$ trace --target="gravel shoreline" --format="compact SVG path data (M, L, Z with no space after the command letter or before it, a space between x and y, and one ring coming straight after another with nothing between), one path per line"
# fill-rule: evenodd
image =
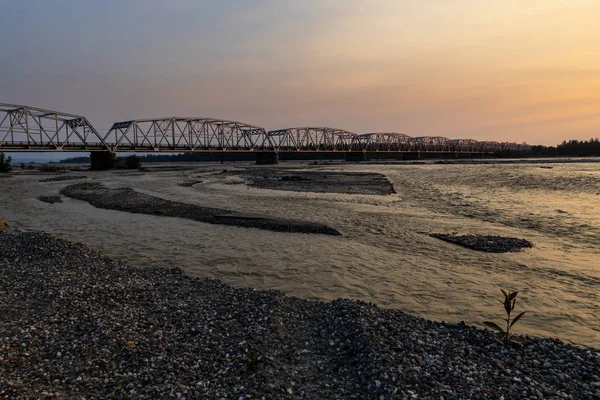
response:
M0 398L85 398L274 399L443 399L554 398L600 399L600 350L570 346L556 340L529 338L521 348L504 348L495 342L491 332L460 324L438 323L361 302L345 300L324 303L283 296L281 292L234 288L217 281L188 277L179 269L132 267L104 257L81 244L74 244L40 232L16 233L0 232Z
M332 235L337 236L342 235L336 229L319 223L304 221L277 219L273 218L243 214L216 208L206 207L167 200L137 192L130 188L111 189L99 183L80 183L63 188L60 193L65 196L85 201L98 208L153 215L184 218L196 221L207 223L252 228L282 232L291 232Z

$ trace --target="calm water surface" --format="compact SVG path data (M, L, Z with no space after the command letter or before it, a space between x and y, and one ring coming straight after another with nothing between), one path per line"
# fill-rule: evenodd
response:
M43 230L80 242L135 265L180 266L190 275L219 278L232 285L281 290L288 294L311 299L330 300L341 297L364 300L436 320L461 321L478 325L484 320L501 318L500 287L520 291L517 309L530 311L516 327L519 332L560 338L568 342L600 347L600 163L534 165L386 165L292 166L312 169L375 172L384 173L394 185L398 194L387 196L303 193L255 189L245 186L241 180L218 173L223 168L200 166L193 170L143 173L121 171L84 173L91 179L115 188L124 186L167 199L282 217L322 222L341 230L343 237L274 232L206 224L175 218L141 215L97 209L84 202L66 198L62 204L49 205L35 199L42 194L55 194L59 189L74 182L39 183L41 176L15 176L0 180L0 217L24 229ZM507 235L531 240L536 246L519 253L489 254L465 249L428 237L431 232ZM191 188L177 185L191 179L203 181ZM252 166L228 167L233 168L256 168Z

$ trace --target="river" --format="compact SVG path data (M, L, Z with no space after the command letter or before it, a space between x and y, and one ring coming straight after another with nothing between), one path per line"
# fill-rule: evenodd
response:
M220 174L223 165L196 165L192 168L145 172L130 171L78 172L110 187L127 187L170 200L327 224L342 232L342 237L278 232L201 223L183 219L136 214L95 208L86 202L63 197L63 203L49 204L37 200L36 196L56 194L60 188L80 181L38 182L45 177L18 172L0 181L0 218L24 230L44 230L70 240L82 242L110 256L138 266L178 266L193 276L218 278L231 285L280 290L289 295L318 300L331 300L341 297L358 299L431 319L481 325L481 321L502 319L501 288L519 291L516 309L529 311L515 327L517 333L559 338L570 343L600 348L600 163L570 163L566 164L482 164L474 165L346 164L322 165L280 164L278 168L307 168L320 171L376 172L386 175L398 193L387 196L297 192L260 189L246 186L241 178ZM512 236L530 240L535 246L517 253L496 254L477 252L434 239L428 233L450 233ZM224 166L230 170L259 167L241 164ZM180 186L183 181L202 180L192 187Z

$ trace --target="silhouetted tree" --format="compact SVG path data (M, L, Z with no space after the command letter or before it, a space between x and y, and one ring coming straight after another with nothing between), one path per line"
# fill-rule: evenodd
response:
M141 162L139 157L135 155L129 155L125 160L125 164L126 168L131 169L137 169L141 168Z
M3 152L0 152L0 173L6 173L11 171L12 167L11 165L12 159L10 156L5 159L5 156Z
M592 138L587 141L582 141L574 140L564 141L557 146L557 151L558 155L565 156L600 156L600 140L597 138Z

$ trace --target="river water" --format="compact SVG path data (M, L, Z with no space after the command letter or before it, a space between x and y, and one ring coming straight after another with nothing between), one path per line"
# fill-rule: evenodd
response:
M559 338L568 342L600 348L600 163L575 163L567 164L411 165L341 165L317 166L282 164L278 168L307 168L324 171L382 172L393 184L398 194L384 196L295 192L250 188L234 176L219 174L223 167L200 165L193 169L143 173L126 171L79 173L110 187L126 187L167 199L271 216L321 222L341 230L343 237L277 232L207 224L181 219L97 209L84 202L63 197L64 202L52 205L37 200L36 196L54 194L61 188L79 181L39 183L40 175L16 175L0 180L0 218L26 230L45 230L67 239L82 242L111 256L139 266L178 266L193 276L218 278L232 285L281 290L287 294L310 299L331 300L344 296L406 311L426 318L480 325L483 320L500 320L502 312L500 288L520 291L516 309L529 311L516 327L516 332ZM488 234L519 237L532 241L536 247L516 253L494 254L477 252L434 239L427 235L433 233ZM183 181L203 180L192 187L179 186ZM229 165L229 169L258 167L247 165Z

